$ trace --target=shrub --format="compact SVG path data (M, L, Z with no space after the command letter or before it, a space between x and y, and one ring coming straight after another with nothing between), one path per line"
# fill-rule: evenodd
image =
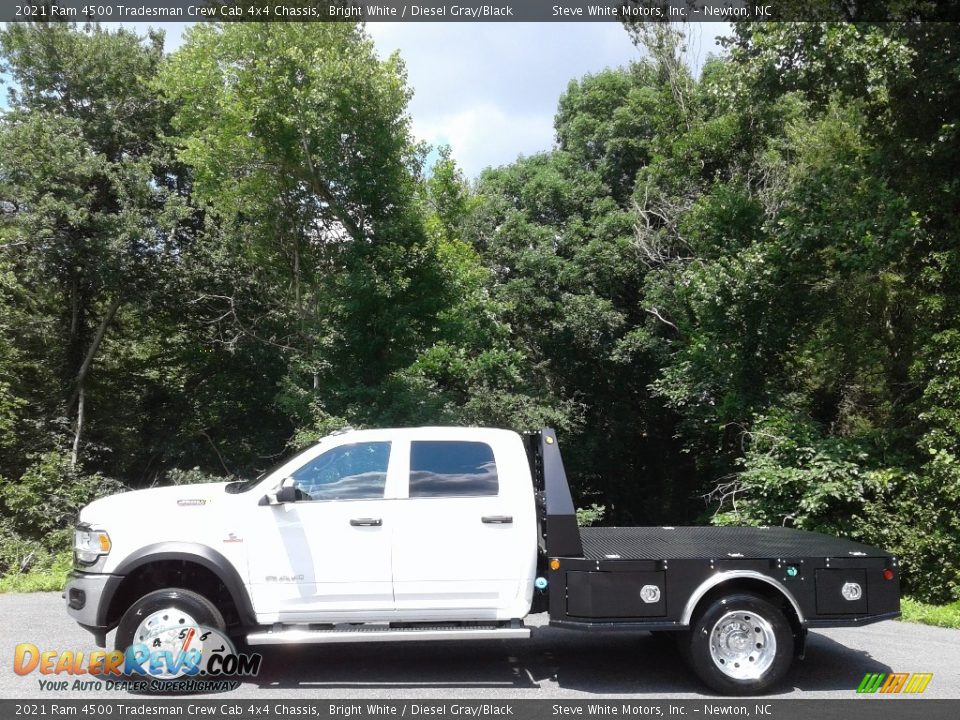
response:
M0 523L0 575L24 573L35 567L44 565L49 559L50 554L44 544L37 540L25 538L13 531L11 519L5 518Z
M17 482L5 483L0 489L0 501L7 517L11 519L12 530L23 537L36 539L49 546L48 537L59 543L62 539L56 535L58 531L69 530L75 522L81 508L97 498L123 491L127 487L120 482L98 474L86 475L71 466L69 456L65 452L53 451L38 455Z
M594 525L602 520L605 514L606 507L593 503L588 507L576 509L577 524L582 527Z
M0 507L3 511L3 520L0 526L0 574L6 577L32 573L58 573L64 557L72 548L73 528L81 508L98 498L127 489L121 482L97 474L85 475L72 467L68 456L65 452L52 451L35 456L32 463L16 482L0 483Z

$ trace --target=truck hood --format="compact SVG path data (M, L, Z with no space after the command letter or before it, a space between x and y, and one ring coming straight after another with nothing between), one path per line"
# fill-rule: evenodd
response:
M139 514L148 511L151 517L172 515L226 501L229 496L225 491L226 482L216 483L159 487L116 494L96 500L85 507L80 514L80 521L96 525L117 517L133 513Z

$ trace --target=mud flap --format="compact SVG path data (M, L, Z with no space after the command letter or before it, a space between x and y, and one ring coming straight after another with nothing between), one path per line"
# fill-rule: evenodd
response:
M801 628L799 631L794 633L794 657L800 660L805 659L805 651L808 632L807 628Z

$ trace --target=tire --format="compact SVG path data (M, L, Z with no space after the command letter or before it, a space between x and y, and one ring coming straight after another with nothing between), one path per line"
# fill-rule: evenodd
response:
M226 625L222 615L213 603L205 597L193 591L179 588L171 588L151 592L137 600L124 614L119 624L115 639L115 648L122 652L135 643L143 642L150 629L143 624L167 621L174 628L178 623L188 625L193 624L223 632Z
M694 618L689 632L678 637L681 654L697 675L712 690L725 695L747 695L764 693L783 679L793 661L794 641L791 626L781 610L764 598L750 593L737 593L718 598Z

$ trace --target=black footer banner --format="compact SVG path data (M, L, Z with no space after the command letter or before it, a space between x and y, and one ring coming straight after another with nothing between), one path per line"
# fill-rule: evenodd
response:
M698 699L694 700L606 699L595 701L529 700L500 701L400 700L374 700L194 699L188 698L89 700L0 700L0 718L112 718L173 717L241 720L271 718L319 718L323 720L379 720L383 718L402 718L412 720L430 720L512 718L523 720L612 717L639 720L646 718L754 718L762 720L790 720L814 718L820 720L955 720L960 716L960 700L936 700L919 697L888 697L872 696L845 700Z

